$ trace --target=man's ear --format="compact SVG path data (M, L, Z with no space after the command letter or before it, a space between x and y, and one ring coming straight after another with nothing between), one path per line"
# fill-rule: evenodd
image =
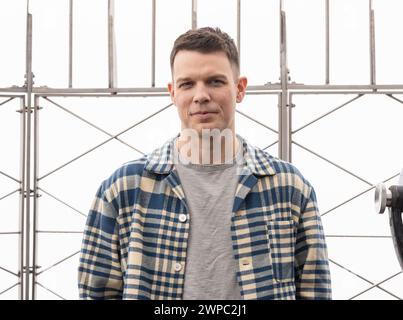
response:
M172 82L169 82L168 85L168 91L169 91L172 103L176 104L175 103L175 95L174 86Z
M236 102L238 103L242 102L243 99L246 93L247 83L247 78L245 77L239 77L237 84L237 91Z

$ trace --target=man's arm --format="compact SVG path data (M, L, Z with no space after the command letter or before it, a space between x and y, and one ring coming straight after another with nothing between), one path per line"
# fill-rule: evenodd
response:
M118 225L116 220L117 214L117 209L105 198L105 181L98 190L89 212L84 232L79 264L78 277L78 282L80 299L121 299L123 284L120 260L119 233Z
M297 230L295 254L296 264L296 283L297 299L331 299L331 283L326 243L322 225L317 205L316 196L313 188L311 186L309 196L306 202L301 213Z

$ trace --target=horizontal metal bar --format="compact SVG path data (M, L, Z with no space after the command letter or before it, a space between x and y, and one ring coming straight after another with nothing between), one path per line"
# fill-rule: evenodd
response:
M88 216L77 209L71 206L65 202L61 200L55 196L51 194L43 189L39 187L38 186L38 190L40 190L57 201L68 207L76 212L81 215L85 217L87 217Z
M79 249L78 251L77 251L63 259L57 262L51 266L37 273L38 276L43 273L49 270L65 261L71 258L81 252L80 251Z
M361 192L349 199L343 202L329 210L322 214L321 213L321 217L322 217L333 211L338 208L360 196L373 189L377 186L375 185L374 185L370 187ZM401 174L399 173L398 173L393 176L381 182L383 182L384 183L397 177Z
M21 283L19 283L19 282L15 284L1 292L0 291L0 295L1 295L12 289Z
M363 96L363 94L361 94L359 95L337 107L330 111L315 119L308 123L293 131L292 130L292 134L294 134L297 132L310 125L331 114L332 113L344 107L354 101Z
M50 93L48 94L37 94L36 96L43 98L48 97L63 97L70 98L68 97L93 98L138 98L159 97L169 97L169 93L122 93L114 95L109 94L97 93L92 94L88 93Z
M39 282L35 282L36 285L38 285L44 289L48 291L58 297L62 299L63 300L67 300L55 292L48 288L44 286L40 283Z
M87 151L78 156L74 158L68 162L51 171L39 178L38 177L38 181L61 169L71 163L75 161L89 153L93 151L112 140L130 130L145 121L152 117L168 108L173 105L171 102L170 104L166 106L154 113L150 115L138 122L126 129L101 143ZM140 152L143 154L145 153Z
M380 95L403 94L403 91L366 91L360 90L362 91L353 90L355 91L306 91L290 92L290 95L334 95L339 94L348 95L353 94L372 95Z
M15 190L4 196L0 198L0 200L2 200L8 197L9 196L10 196L15 193L21 191L21 188L19 188Z
M355 174L348 170L340 166L326 158L309 149L294 141L292 141L292 143L309 152L320 158L325 161L331 164L345 172L351 175L372 187L373 185L373 184L369 182Z
M268 129L277 134L278 134L278 131L277 131L255 119L253 117L249 116L242 112L238 110L235 111L240 114L254 122Z
M1 171L0 170L0 174L1 174L13 180L18 183L21 183L21 181L15 178L14 178L11 176Z
M401 271L393 275L382 281L372 285L372 286L368 288L361 292L362 293L357 294L349 299L350 300L351 300L359 296L372 289L376 287L384 291L393 296L399 300L403 300L401 298L380 287L379 286L385 282L386 282L401 274L403 272Z
M15 93L19 92L23 93L27 92L27 88L25 87L20 87L15 86L11 87L8 87L0 88L0 92L8 92L12 93L11 92Z
M11 271L7 269L0 266L0 269L17 277L19 277L19 275L18 274Z
M64 231L48 230L39 230L35 231L38 233L51 234L81 234L84 232L82 231Z
M25 95L17 95L11 94L13 95L9 94L0 94L0 97L3 98L8 98L12 97L13 98L17 98L24 99L25 97Z
M33 87L32 93L44 95L58 93L58 94L79 93L86 93L90 94L103 93L107 94L124 93L162 93L169 94L166 87L149 87L127 88L60 88L38 87ZM298 90L297 92L305 90L323 90L336 91L335 93L342 93L337 91L346 90L355 91L352 93L366 93L358 90L368 90L368 92L375 90L403 90L403 84L371 85L323 85L308 85L304 84L288 83L286 87L290 90ZM247 92L254 91L281 91L281 84L277 83L271 83L263 85L252 85L247 87ZM0 92L14 93L12 92L23 93L27 92L27 88L23 87L10 87L6 88L0 88ZM312 92L316 94L321 92Z

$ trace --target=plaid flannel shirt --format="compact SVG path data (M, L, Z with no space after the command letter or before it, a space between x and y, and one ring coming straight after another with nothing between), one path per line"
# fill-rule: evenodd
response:
M184 193L173 160L173 138L167 141L161 148L142 158L124 164L102 183L91 206L84 231L78 274L80 299L182 299L186 266L186 252L189 234L189 212ZM314 190L309 183L292 164L282 161L251 145L239 135L244 161L241 167L238 184L234 197L231 229L233 254L237 267L237 277L243 299L331 299L331 284L325 239ZM188 217L184 223L179 220L180 213Z

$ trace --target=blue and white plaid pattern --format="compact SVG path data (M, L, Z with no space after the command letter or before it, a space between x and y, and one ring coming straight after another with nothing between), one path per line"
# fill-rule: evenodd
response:
M101 184L90 209L84 233L79 266L79 290L81 299L182 299L186 266L186 252L189 234L189 211L173 160L173 149L174 137L149 155L123 165ZM325 239L313 188L293 165L275 158L263 151L250 145L246 140L240 137L244 160L239 173L239 180L234 199L231 231L234 257L237 262L237 276L243 299L331 299L331 284ZM180 213L188 217L184 223L179 220Z

